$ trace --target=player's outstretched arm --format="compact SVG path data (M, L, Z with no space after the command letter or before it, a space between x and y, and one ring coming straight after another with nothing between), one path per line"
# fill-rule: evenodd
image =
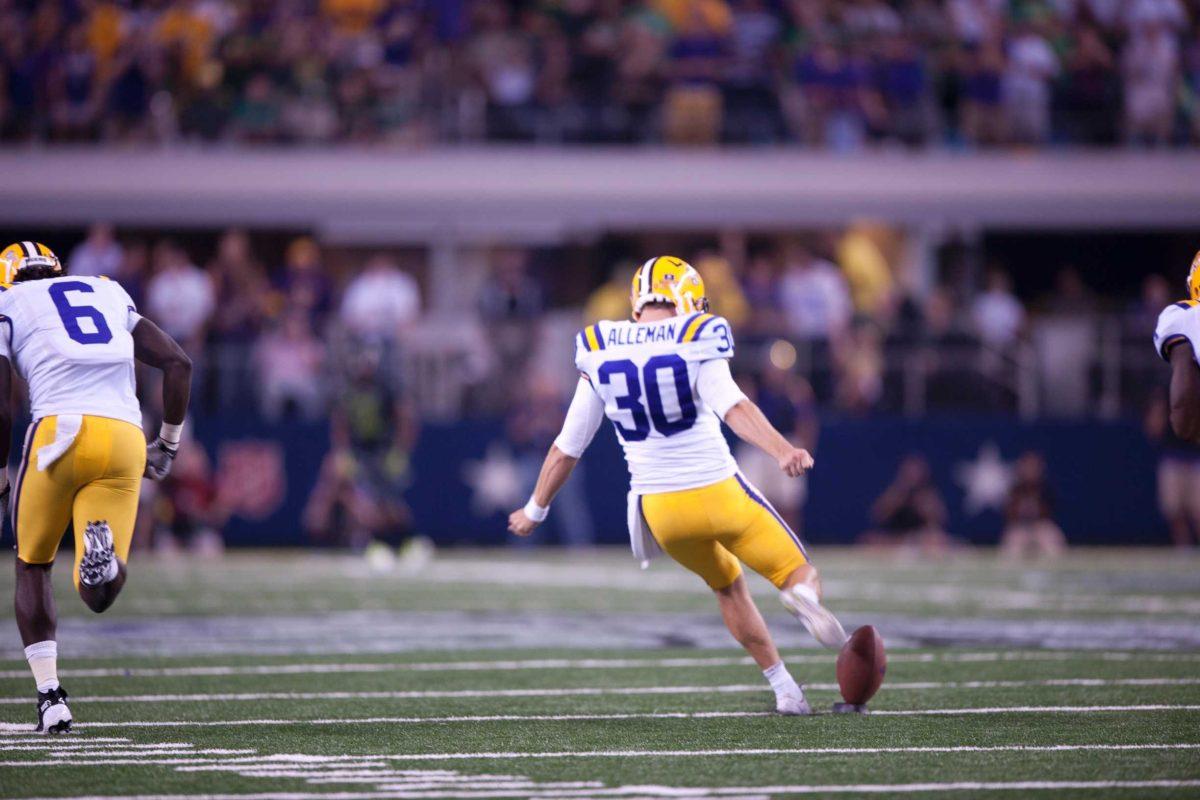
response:
M135 359L163 371L163 423L158 438L148 446L146 476L160 481L168 474L179 445L190 399L192 364L190 359L176 341L148 319L140 318L132 332Z
M535 487L529 502L525 508L516 510L510 515L508 529L517 536L527 536L532 532L538 523L545 519L545 513L553 499L568 479L579 459L565 454L555 443L550 449L544 461Z
M566 482L582 454L593 438L604 416L604 405L593 389L588 378L581 376L565 419L562 430L546 456L532 495L525 507L510 513L508 530L519 536L527 536L546 518L551 501Z
M739 438L758 447L776 459L779 466L789 477L798 477L813 466L814 460L807 450L793 446L779 431L774 428L755 403L744 397L726 412L724 420Z
M1169 358L1172 368L1172 377L1170 387L1170 422L1175 432L1181 439L1200 442L1200 369L1192 346L1187 340L1171 347Z
M807 450L795 447L777 430L770 423L758 407L738 387L731 374L727 360L722 358L702 362L697 382L697 389L704 402L717 413L739 438L759 448L776 459L780 469L791 477L797 477L813 466L813 459Z

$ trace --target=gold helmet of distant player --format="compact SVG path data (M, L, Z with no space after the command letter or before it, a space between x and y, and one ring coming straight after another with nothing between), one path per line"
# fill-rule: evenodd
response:
M1191 299L1200 303L1200 252L1197 253L1192 262L1188 278L1188 285Z
M0 285L7 287L11 286L20 271L33 267L48 267L55 272L62 272L62 264L58 257L44 244L28 241L12 243L0 253Z
M697 271L687 262L672 256L659 256L648 260L637 270L632 281L631 302L635 316L640 313L646 304L653 302L673 304L677 314L688 314L700 311L707 311L709 305L703 280Z

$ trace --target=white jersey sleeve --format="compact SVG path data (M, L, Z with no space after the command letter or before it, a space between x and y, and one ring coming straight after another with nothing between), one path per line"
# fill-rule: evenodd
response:
M698 373L696 389L700 398L723 420L730 409L747 398L733 378L728 361L724 359L712 359L701 364Z
M1160 315L1154 337L1155 351L1165 360L1169 360L1170 348L1179 343L1185 341L1191 344L1195 358L1200 364L1200 303L1189 300L1173 304L1165 309Z
M574 396L569 408L561 431L554 443L563 453L574 458L579 458L590 444L604 418L604 404L591 386L590 379L585 375L579 379Z

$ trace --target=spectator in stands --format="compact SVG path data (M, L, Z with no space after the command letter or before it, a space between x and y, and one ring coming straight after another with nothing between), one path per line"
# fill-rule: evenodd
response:
M1055 282L1055 290L1050 297L1047 307L1049 313L1058 316L1069 317L1073 316L1080 317L1093 316L1098 310L1098 304L1095 295L1085 282L1079 269L1072 265L1067 265L1057 272Z
M279 141L282 133L282 119L283 107L282 102L270 74L260 73L253 76L247 84L243 95L235 107L232 116L232 128L234 137L240 140L253 143L267 143Z
M1133 144L1160 146L1169 143L1174 120L1175 102L1180 76L1180 56L1178 42L1166 20L1156 15L1152 17L1148 9L1145 19L1132 27L1122 57L1122 71L1124 79L1125 114L1125 134L1127 141ZM1137 3L1134 10L1139 6L1147 9L1147 3Z
M520 492L524 495L533 491L546 453L558 435L569 402L555 382L540 374L527 373L522 381L524 395L520 402L512 403L507 410L506 436L513 448L522 485ZM545 544L549 532L553 530L559 543L569 547L589 547L595 544L595 527L589 507L585 472L567 482L557 494L548 519L549 525L539 527L532 537L517 537L513 543L521 548ZM582 460L574 469L588 468Z
M723 101L719 83L729 59L730 44L729 31L731 24L729 10L721 0L693 0L675 5L680 9L675 15L676 35L668 53L667 74L671 83L666 93L664 107L664 136L667 144L688 145L709 145L717 142L723 123Z
M609 280L593 290L586 300L584 311L584 322L588 324L601 320L623 320L629 318L631 285L635 267L631 264L623 263L618 265L612 270Z
M951 544L951 540L945 529L946 509L940 493L933 481L928 463L923 456L912 454L901 461L895 478L873 505L871 512L878 528L862 536L863 543L868 545L901 548L935 556L945 555Z
M1178 548L1188 548L1200 545L1200 445L1183 440L1176 436L1169 422L1169 404L1166 390L1160 388L1154 395L1146 414L1145 427L1148 438L1157 447L1159 454L1157 481L1159 511L1168 524L1172 543Z
M325 357L325 346L313 333L310 319L303 309L289 309L277 326L258 338L254 348L253 360L263 414L270 420L298 418L309 420L317 420L324 410L325 395L321 375Z
M97 60L87 41L87 31L85 25L75 25L68 30L64 50L50 65L46 91L50 99L51 139L65 142L90 140L95 136L100 96L100 72Z
M691 263L704 278L706 292L714 312L723 316L733 325L736 331L750 315L750 309L730 262L727 258L713 251L700 251Z
M531 140L534 136L537 80L532 41L509 23L509 7L502 3L482 3L475 6L476 22L480 31L472 45L471 58L487 100L487 138L498 140Z
M779 289L784 310L788 317L789 326L793 334L801 339L827 342L847 329L852 313L851 297L846 281L839 268L826 259L820 258L798 240L792 239L785 244L784 251L785 266Z
M961 58L963 67L959 125L963 137L968 143L976 145L995 145L1008 141L1004 114L1002 85L1005 62L1003 51L997 42L989 40L962 53Z
M68 263L71 274L86 276L105 276L116 279L122 277L122 267L124 259L124 250L115 238L113 227L106 223L95 223L88 228L87 238L72 251Z
M722 72L726 141L752 143L776 142L783 133L781 113L775 89L773 54L783 35L783 26L779 16L770 9L766 0L734 0L730 4L732 13L727 66Z
M932 115L930 81L925 57L910 34L898 32L886 38L879 67L876 74L877 90L887 118L882 132L886 138L911 146L923 145L928 139L934 122Z
M1023 144L1042 144L1050 138L1050 81L1059 73L1058 59L1050 45L1031 22L1020 23L1008 44L1007 64L1003 89L1007 118L1007 131L1011 140Z
M1012 291L1011 280L1007 272L997 266L988 270L985 290L976 296L972 308L972 315L975 328L984 344L997 348L1008 348L1015 344L1021 335L1025 325L1025 308Z
M1082 144L1107 145L1116 142L1120 114L1118 101L1120 90L1115 57L1101 33L1095 27L1083 27L1070 47L1065 64L1065 82L1061 98L1066 128L1064 133L1068 140Z
M747 266L742 275L742 290L748 306L754 310L739 331L739 341L749 343L785 335L787 331L787 318L780 290L780 268L777 248L767 247L751 252Z
M404 271L388 255L378 254L368 260L363 270L347 285L340 308L341 323L352 333L366 337L376 337L387 342L394 342L408 326L416 321L421 309L420 291L416 281L410 274Z
M146 287L146 305L149 316L154 319L193 356L203 352L203 343L216 301L214 286L210 275L192 264L186 253L174 241L163 239L155 245L153 259L153 274Z
M1066 551L1067 541L1061 529L1053 519L1053 496L1046 478L1046 465L1042 455L1029 451L1021 455L1016 464L1014 479L1006 509L1006 525L1000 543L1001 555L1008 560L1019 561L1027 556L1053 558L1060 556Z
M852 413L864 413L874 409L882 397L884 386L883 380L884 362L882 335L877 325L869 320L862 320L851 328L850 332L835 351L837 371L835 397L839 408Z
M749 395L776 429L792 442L816 455L820 430L814 393L810 384L794 372L788 360L794 361L796 353L792 349L789 360L782 358L776 350L763 364L762 372L750 380L738 383L750 389ZM781 473L775 460L758 448L739 442L737 450L738 463L749 481L761 491L793 530L800 534L803 529L802 511L808 496L808 476L792 479Z
M1002 395L982 377L978 359L980 339L970 327L953 292L943 286L930 293L925 305L922 359L926 372L926 403L928 408L937 409L969 408L1002 410L1006 405L1008 397Z
M494 388L491 399L503 409L518 398L534 344L539 336L539 323L544 307L544 300L539 281L531 279L528 273L528 252L518 248L501 248L491 254L490 273L481 290L478 302L478 311L486 327L494 356L494 372L490 385Z
M333 288L327 272L323 267L320 248L312 238L306 236L297 238L290 242L286 250L283 270L276 283L276 288L280 296L276 306L302 312L307 316L310 327L317 330L332 307Z

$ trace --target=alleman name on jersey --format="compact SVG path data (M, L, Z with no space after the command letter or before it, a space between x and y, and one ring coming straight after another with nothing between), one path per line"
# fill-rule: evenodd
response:
M1167 307L1160 315L1154 337L1155 349L1164 360L1169 360L1169 351L1176 344L1186 341L1191 344L1195 358L1200 364L1200 303L1193 300L1184 300Z

